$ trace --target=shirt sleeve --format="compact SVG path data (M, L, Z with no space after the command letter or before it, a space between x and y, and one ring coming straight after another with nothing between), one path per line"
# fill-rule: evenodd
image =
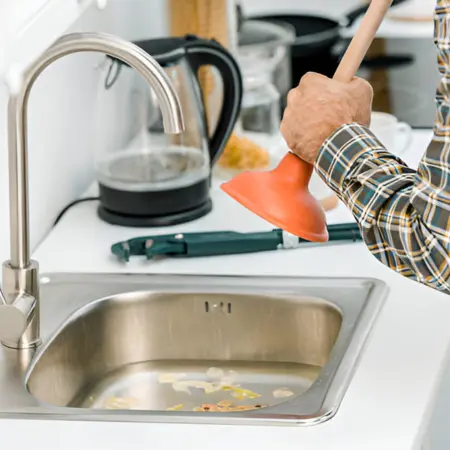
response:
M450 98L450 36L448 32L450 23L450 0L438 0L435 15L435 41L438 51L438 65L442 77L436 95L437 111L432 141L421 160L417 170L411 169L399 158L388 152L368 128L355 124L347 124L336 131L324 143L316 161L316 171L350 209L361 227L363 238L371 253L384 264L402 275L450 294Z

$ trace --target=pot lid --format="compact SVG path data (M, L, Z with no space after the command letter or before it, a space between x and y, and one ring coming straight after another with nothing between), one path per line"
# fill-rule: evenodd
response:
M289 24L276 24L261 20L245 20L242 24L238 37L238 43L239 47L246 50L254 46L274 47L282 45L289 45L293 43L295 39L295 29Z

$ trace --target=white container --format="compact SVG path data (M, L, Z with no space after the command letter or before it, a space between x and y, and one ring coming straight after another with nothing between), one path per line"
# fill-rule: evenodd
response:
M396 116L387 113L379 112L372 112L370 129L382 143L390 153L400 156L406 151L411 143L413 135L411 126L405 122L399 121Z

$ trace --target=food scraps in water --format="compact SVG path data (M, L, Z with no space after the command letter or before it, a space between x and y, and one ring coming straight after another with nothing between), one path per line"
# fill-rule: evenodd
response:
M158 377L160 383L171 383L174 390L178 392L184 392L189 395L192 395L191 388L203 389L205 394L209 394L220 391L232 391L231 395L239 400L260 398L261 395L248 389L239 388L239 385L235 385L233 382L237 375L237 373L233 371L228 371L227 376L224 376L224 372L221 368L211 367L206 372L207 377L214 380L214 382L191 380L180 380L185 374L170 373L162 374Z
M159 383L173 383L179 380L184 377L185 377L186 374L182 373L163 373L158 376L158 379Z
M182 409L183 408L183 404L179 404L175 405L166 409L168 411L178 411Z
M184 392L188 394L189 395L191 395L191 391L188 384L185 383L187 382L180 382L176 381L172 383L172 387L175 391L180 392Z
M250 390L237 387L233 386L229 386L230 390L234 391L230 394L234 397L239 400L249 399L253 399L261 397L261 395L257 393Z
M285 398L294 395L294 393L290 390L287 388L281 388L273 391L273 396L276 398Z
M236 372L232 370L227 371L227 375L225 375L224 370L219 368L213 367L212 367L207 370L206 374L207 378L208 378L219 381L219 379L222 386L235 384L234 383L234 382L237 376Z
M206 375L207 377L212 379L217 380L221 379L224 375L224 371L222 369L214 367L211 367L207 370Z
M222 400L216 404L202 404L202 406L194 408L193 411L198 412L227 412L246 411L258 409L266 407L267 405L260 404L252 405L234 405L230 402L226 400Z
M137 399L133 397L115 397L113 396L108 398L105 402L104 407L107 409L130 409L138 403Z
M218 406L226 408L227 407L228 407L232 406L232 402L228 400L222 400L217 403Z
M213 383L204 381L185 380L181 381L177 381L172 384L173 389L178 392L184 392L191 396L191 388L196 388L204 390L205 394L209 394L220 391L232 391L231 394L234 397L239 400L251 399L255 399L261 397L261 395L248 389L244 389L237 386L229 385L228 384L224 385L221 383Z
M174 390L180 392L185 392L190 395L191 393L190 388L198 388L204 390L205 394L208 394L219 391L223 388L220 384L207 382L205 381L185 380L183 381L177 381L171 384Z

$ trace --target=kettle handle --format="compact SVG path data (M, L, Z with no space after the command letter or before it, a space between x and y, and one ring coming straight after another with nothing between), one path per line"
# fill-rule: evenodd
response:
M231 134L238 119L240 112L243 94L243 83L240 69L236 61L231 54L222 45L215 41L196 38L189 43L185 49L190 64L197 75L199 67L209 65L215 67L219 72L223 83L223 100L217 126L209 141L210 164L213 166L220 156Z

